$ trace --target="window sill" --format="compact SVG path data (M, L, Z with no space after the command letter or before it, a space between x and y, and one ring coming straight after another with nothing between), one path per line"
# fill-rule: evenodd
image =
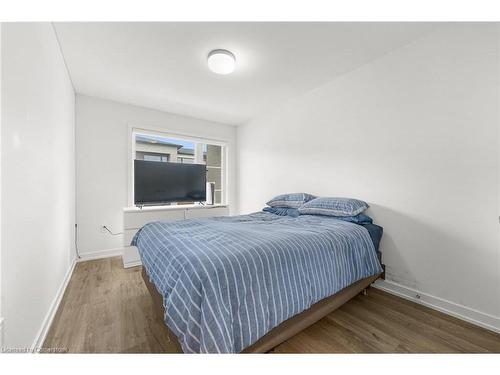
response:
M203 209L207 209L223 207L228 207L228 205L224 204L205 205L195 204L190 204L188 205L174 205L152 206L145 206L141 208L133 206L134 207L127 207L123 208L123 212L149 212L169 210L182 210Z

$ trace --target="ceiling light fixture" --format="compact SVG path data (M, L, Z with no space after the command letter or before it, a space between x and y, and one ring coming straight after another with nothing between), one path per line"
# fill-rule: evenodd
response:
M224 75L232 73L235 69L236 63L236 59L234 55L230 51L222 49L213 50L208 54L207 61L209 69L214 73Z

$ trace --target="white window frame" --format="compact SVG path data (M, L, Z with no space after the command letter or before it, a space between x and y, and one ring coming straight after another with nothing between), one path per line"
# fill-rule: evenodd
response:
M201 137L183 133L173 132L166 130L162 127L150 126L146 127L129 124L128 128L128 138L129 138L127 155L128 159L128 178L127 201L128 207L134 207L134 161L136 153L135 140L136 135L140 134L158 136L168 138L172 138L195 143L202 143L219 146L221 147L221 186L223 187L221 195L221 201L220 205L227 205L229 201L228 177L229 171L228 159L229 149L229 140L223 139L216 139L208 137Z

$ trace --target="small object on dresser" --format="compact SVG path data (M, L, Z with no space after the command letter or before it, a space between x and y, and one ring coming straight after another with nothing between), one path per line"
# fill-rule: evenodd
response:
M212 205L214 204L215 196L215 183L211 182L207 182L206 185L206 205Z

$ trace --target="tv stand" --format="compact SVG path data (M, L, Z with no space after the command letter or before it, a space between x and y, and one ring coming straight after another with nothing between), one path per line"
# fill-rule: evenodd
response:
M188 204L184 205L142 206L128 207L123 209L124 239L124 248L122 257L124 268L142 265L136 246L129 246L135 234L141 227L149 222L163 220L178 220L194 218L225 216L229 216L229 206L225 205L213 205Z

